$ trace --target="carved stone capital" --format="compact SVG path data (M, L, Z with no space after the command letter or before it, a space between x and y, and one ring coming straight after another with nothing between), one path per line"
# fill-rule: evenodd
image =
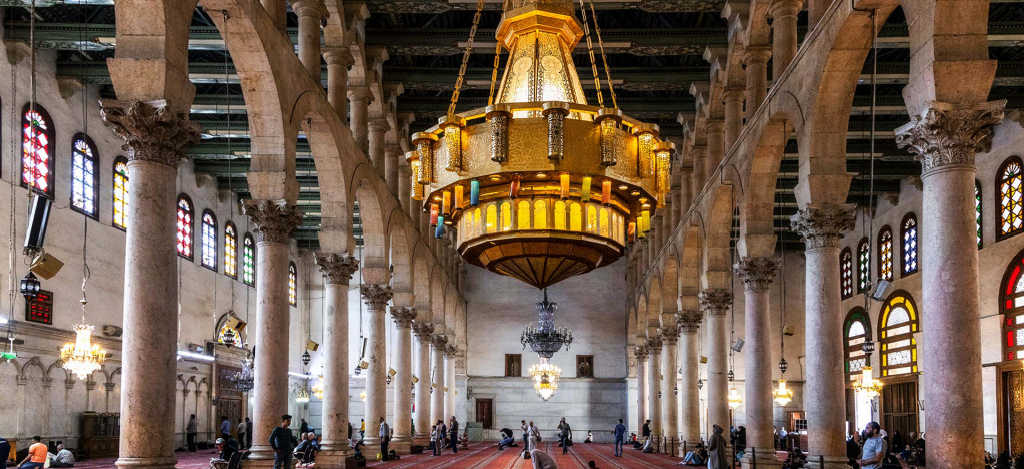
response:
M106 123L124 142L122 149L127 151L129 160L144 160L174 166L185 156L184 148L200 141L199 123L190 121L186 113L173 111L166 100L146 101L105 100L100 100L100 114Z
M393 292L391 287L387 285L369 284L365 285L362 285L360 291L365 303L372 309L370 310L383 311L387 302L393 297Z
M740 261L735 264L734 269L738 276L744 283L748 289L759 292L767 290L771 285L777 273L778 268L778 264L775 259L764 257L743 257Z
M349 68L353 65L355 61L350 50L346 47L325 47L322 54L325 60L328 65L334 65L339 64L347 70Z
M51 388L53 382L53 378L45 376L41 379L41 383L42 387L47 389ZM104 383L107 384L111 384L111 388L107 391L112 390L112 384L114 383Z
M771 58L771 49L768 47L761 47L757 46L751 47L749 46L744 49L743 60L744 64L755 64L753 63L764 64Z
M855 213L853 204L823 204L809 206L800 209L791 218L791 227L804 238L807 249L814 249L826 247L838 247L840 240L843 236L843 232L851 230L855 227Z
M431 341L435 348L440 351L443 351L447 342L447 337L443 334L437 333L439 334L435 334L431 337Z
M115 389L116 383L110 382L106 382L105 381L104 386L105 391L110 392L111 392ZM185 392L186 394L189 392L186 388Z
M641 361L646 360L649 355L649 351L647 349L646 345L642 344L634 345L633 352L638 362Z
M681 333L686 334L692 334L698 332L703 318L699 311L693 310L684 310L677 313L676 318L678 326L679 325Z
M681 329L678 324L670 324L672 325L663 326L661 329L661 339L663 343L667 346L673 346L677 344L680 335Z
M709 316L720 316L725 314L731 305L732 301L730 293L727 289L719 288L713 288L702 291L699 295L699 303L702 310Z
M358 270L359 266L358 259L350 255L343 256L338 254L324 254L318 252L314 254L314 258L321 271L327 278L328 284L343 285L348 285L353 274Z
M447 344L444 350L444 353L446 357L453 358L457 356L459 352L458 348L451 344Z
M391 315L397 327L401 329L409 329L417 315L416 310L410 307L397 307L391 306L390 311Z
M279 200L245 200L242 207L244 215L248 216L255 226L257 242L280 243L286 243L292 232L301 222L303 214L296 205L290 205L284 199Z
M775 19L779 19L785 17L796 17L802 8L803 0L773 0L768 10L769 16Z
M415 320L412 326L413 332L421 342L430 342L432 338L432 334L434 330L433 323L426 321Z
M649 353L653 356L657 355L661 352L663 343L661 338L659 335L655 335L647 338L646 347Z
M984 152L990 150L993 134L993 127L1003 120L1006 101L1000 100L969 106L962 106L941 102L934 102L918 116L913 116L910 122L896 129L895 134L898 147L904 148L918 156L922 164L922 175L925 176L936 170L958 167L974 167L975 156L978 151Z
M71 390L74 388L75 384L75 380L69 377L64 381L65 387L67 390Z
M311 16L318 19L327 15L327 11L323 0L291 0L292 9L298 17L307 16Z

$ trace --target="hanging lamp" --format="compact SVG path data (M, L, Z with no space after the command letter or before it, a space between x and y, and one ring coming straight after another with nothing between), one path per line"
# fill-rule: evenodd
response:
M780 237L780 244L781 258L780 262L782 277L780 284L781 290L781 297L779 309L780 321L780 360L779 364L780 376L777 388L773 390L772 394L774 402L781 407L788 405L792 400L794 394L792 390L787 388L787 383L785 378L785 374L788 368L788 364L785 358L784 348L785 326L786 295L785 242L784 238ZM787 136L784 124L783 129L784 142Z
M86 288L90 273L87 261L88 217L83 217L83 244L82 248L83 270L83 277L81 287L82 297L80 301L82 314L81 322L73 327L76 336L74 341L65 343L60 350L59 357L63 368L73 374L81 380L85 380L94 372L100 369L106 358L106 353L99 344L93 344L91 335L95 327L87 323L86 319L87 305Z

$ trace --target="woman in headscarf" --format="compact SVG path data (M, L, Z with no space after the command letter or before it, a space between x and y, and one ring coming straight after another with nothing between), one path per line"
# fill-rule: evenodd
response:
M713 427L713 434L710 439L708 450L708 460L707 467L710 469L727 469L729 466L726 456L726 442L723 436L723 428L716 424Z

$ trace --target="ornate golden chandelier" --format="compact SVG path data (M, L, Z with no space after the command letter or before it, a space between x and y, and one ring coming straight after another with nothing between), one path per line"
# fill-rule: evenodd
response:
M558 383L561 373L561 369L555 365L549 363L547 358L542 357L539 363L532 365L528 371L533 380L535 390L542 399L546 401L552 397L558 388Z
M507 0L497 34L498 46L487 107L455 114L455 110L484 0L480 0L448 113L435 126L411 136L415 149L406 155L413 174L411 197L422 202L437 236L442 237L447 226L455 229L455 243L460 254L471 263L542 288L608 264L622 255L627 243L650 230L650 214L669 189L670 160L674 145L661 139L658 127L625 116L618 108L605 60L605 79L613 106L605 107L585 6L579 0L581 23L577 21L572 0ZM570 51L586 36L599 106L588 106ZM495 96L502 47L510 54ZM603 56L604 45L593 21Z
M63 344L60 350L59 357L63 368L73 374L81 380L85 380L94 372L100 369L106 358L106 353L100 345L92 342L91 337L94 327L86 322L87 301L86 288L91 273L87 263L87 247L88 223L84 221L82 254L83 260L83 278L81 286L81 292L82 296L80 300L82 316L81 322L73 327L76 336L74 341Z

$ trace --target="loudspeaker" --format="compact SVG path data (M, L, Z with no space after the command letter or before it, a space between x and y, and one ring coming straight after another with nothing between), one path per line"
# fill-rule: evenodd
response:
M306 347L306 349L310 351L315 352L318 350L319 346L320 345L316 342L311 340L307 340Z
M42 250L48 221L49 213L52 204L51 200L38 194L33 194L30 208L24 247L24 253L31 256L36 254Z
M889 288L891 284L888 280L881 280L877 285L871 294L871 298L877 301L884 301L886 293Z
M740 353L745 343L743 339L741 338L737 338L733 345L732 344L731 349L735 352Z
M33 273L47 280L55 276L63 266L63 262L51 255L45 252L35 258L30 265L29 270Z

